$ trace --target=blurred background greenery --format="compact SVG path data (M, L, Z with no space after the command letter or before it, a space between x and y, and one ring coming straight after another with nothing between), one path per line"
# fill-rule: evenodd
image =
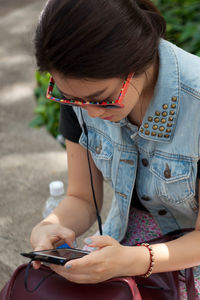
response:
M159 9L161 13L164 17L167 23L167 39L187 51L200 56L200 0L152 0Z
M167 34L166 38L170 41L174 43L178 46L196 55L200 56L200 4L199 0L153 0L154 4L157 6L161 13L164 17L167 23ZM47 100L45 96L49 78L49 74L41 74L38 72L36 72L36 78L37 86L35 90L35 94L37 105L34 112L36 116L31 122L29 126L37 128L42 126L46 126L48 132L50 133L55 137L59 136L59 131L58 127L59 123L60 108L59 104L52 101ZM59 94L58 90L56 93Z
M38 128L42 126L46 126L47 131L51 134L56 138L59 134L59 128L58 130L59 124L60 108L60 104L57 103L49 100L46 97L46 91L48 86L49 78L50 80L50 75L49 73L43 74L38 71L37 70L35 74L37 85L37 86L34 91L35 96L37 104L35 109L34 112L36 116L30 123L29 126L34 128ZM57 96L60 97L58 90L57 92Z

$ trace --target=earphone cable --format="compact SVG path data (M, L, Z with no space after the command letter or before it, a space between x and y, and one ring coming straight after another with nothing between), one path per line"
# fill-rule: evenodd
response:
M80 107L81 114L83 125L84 132L86 136L87 142L87 157L89 170L90 176L91 187L93 196L93 198L95 206L97 219L99 230L100 235L103 235L102 224L101 216L100 216L98 207L95 194L93 180L91 167L89 153L89 145L88 134L88 130L85 122L83 117L82 110Z

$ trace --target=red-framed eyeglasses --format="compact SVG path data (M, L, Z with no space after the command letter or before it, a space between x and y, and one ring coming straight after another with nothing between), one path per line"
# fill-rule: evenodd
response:
M95 106L107 108L123 108L124 106L122 103L124 97L127 91L129 85L133 76L134 76L134 73L130 73L127 78L124 82L118 98L117 100L104 101L96 100L90 100L70 99L66 99L64 96L64 99L60 99L52 96L55 83L53 77L50 77L50 78L47 90L46 97L48 99L59 103L62 104L73 106L78 106L82 107L87 106Z

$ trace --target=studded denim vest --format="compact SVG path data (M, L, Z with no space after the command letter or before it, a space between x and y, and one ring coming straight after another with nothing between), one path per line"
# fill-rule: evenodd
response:
M196 189L197 162L200 158L200 58L186 52L165 40L161 40L159 50L160 68L154 96L144 118L142 125L139 129L129 122L126 118L117 123L89 117L86 110L82 110L83 116L88 128L89 150L97 167L102 173L105 179L113 186L114 196L111 208L104 226L104 234L108 234L119 241L123 239L127 228L130 204L134 185L136 185L138 196L141 202L150 212L159 224L163 234L177 229L195 227L198 211L198 203L195 197ZM86 137L83 131L79 141L82 146L86 148ZM82 120L79 107L75 107L74 110L82 127Z

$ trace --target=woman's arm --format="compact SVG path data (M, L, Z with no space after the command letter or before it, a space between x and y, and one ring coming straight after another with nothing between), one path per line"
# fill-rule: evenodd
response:
M154 252L155 260L155 264L153 269L153 273L156 273L182 269L195 266L200 265L200 208L199 210L198 217L194 231L183 236L175 240L165 243L161 243L153 245L152 246ZM142 255L144 255L144 249L140 252L143 246L135 248L134 246L133 252L136 252L136 256L138 257L138 262L137 266L138 268L137 275L144 273L144 267L140 272L140 267L142 259ZM146 265L146 272L149 266L147 263L147 257L149 257L149 252L146 248L144 261ZM200 180L198 180L198 195L200 195ZM129 258L131 258L131 247L129 247ZM200 204L200 196L198 200ZM129 270L129 274L132 272ZM133 273L135 273L135 269Z
M72 248L76 237L85 232L93 223L96 219L96 213L92 193L86 150L78 144L67 141L68 169L68 188L66 197L51 214L34 227L31 233L30 241L33 249L36 250L43 250L53 248L65 242L69 244ZM97 203L99 208L101 210L103 194L103 184L102 175L95 166L91 156L90 158L91 166ZM40 263L38 262L34 262L34 268L40 268Z
M94 222L96 219L96 212L93 199L90 178L87 156L86 150L80 145L76 143L67 140L66 143L68 163L68 185L66 198L62 201L48 217L41 222L43 224L49 223L54 224L58 224L63 226L69 228L75 232L76 236L78 236L85 232ZM100 210L102 206L103 196L103 181L102 176L100 172L96 167L90 155L90 160L93 178L93 182L94 186L97 203Z
M93 236L86 240L89 246L100 249L81 259L71 261L66 264L67 270L65 268L57 266L52 266L53 269L62 276L72 281L80 283L93 283L100 282L112 277L121 276L134 276L146 274L150 264L150 257L149 250L143 246L122 246L115 240L107 236ZM156 244L152 246L155 256L155 265L153 269L153 273L165 272L174 270L178 270L198 265L200 265L200 212L196 223L196 227L194 231L183 236L173 241Z

